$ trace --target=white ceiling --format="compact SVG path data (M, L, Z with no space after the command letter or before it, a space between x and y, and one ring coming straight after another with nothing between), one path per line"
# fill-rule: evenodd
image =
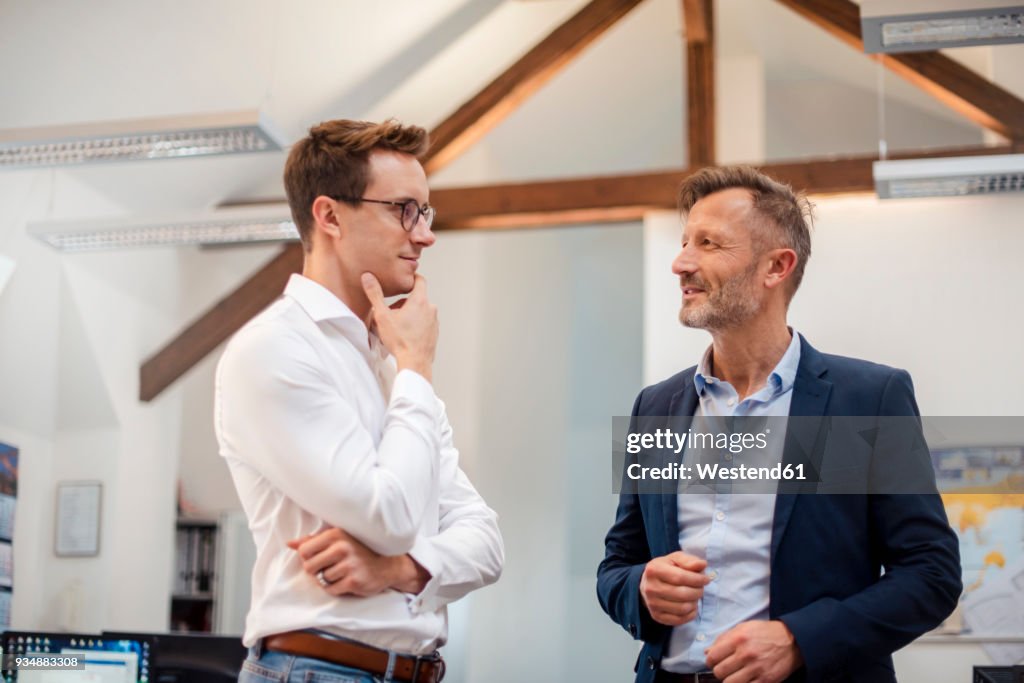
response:
M165 0L0 0L0 128L47 125L261 107L289 139L298 138L312 123L334 117L399 118L429 126L437 123L550 31L585 4L586 0ZM764 60L767 83L796 80L836 82L860 89L873 98L879 77L874 64L771 0L718 0L719 48L723 56L757 54ZM179 161L141 165L124 164L76 169L75 176L129 211L208 207L229 198L279 196L283 153L232 158ZM680 38L679 0L645 0L675 22L649 36L649 23L634 23L627 50L644 52ZM886 95L930 115L958 121L957 116L891 75L886 81ZM582 94L596 107L629 106L615 101L615 93L599 90ZM991 50L962 53L976 68L987 69ZM658 96L681 98L681 89Z

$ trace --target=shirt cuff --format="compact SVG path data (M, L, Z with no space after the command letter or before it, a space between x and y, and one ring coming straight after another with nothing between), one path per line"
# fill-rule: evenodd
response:
M421 591L417 594L406 594L410 611L414 615L436 611L440 606L437 600L436 596L441 584L440 575L442 568L442 562L440 556L427 537L418 535L412 548L409 552L410 557L427 571L431 577Z
M426 408L435 420L439 420L441 415L439 401L430 382L420 374L410 369L402 369L395 377L392 387L390 399L391 404L403 398Z

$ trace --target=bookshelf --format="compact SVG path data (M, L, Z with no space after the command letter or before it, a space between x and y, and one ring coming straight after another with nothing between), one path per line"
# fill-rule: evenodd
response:
M219 520L179 518L176 523L175 546L175 566L172 577L170 630L188 632L213 632L216 595L215 589L217 564L216 560Z
M215 519L179 517L176 523L174 565L171 578L169 630L173 632L202 632L234 635L243 633L245 616L249 606L252 567L255 561L255 549L244 514L237 512L228 512Z

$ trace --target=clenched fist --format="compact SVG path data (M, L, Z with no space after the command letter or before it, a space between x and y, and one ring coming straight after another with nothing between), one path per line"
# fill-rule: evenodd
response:
M692 621L697 616L698 602L702 597L704 587L711 579L702 573L706 567L706 560L678 551L668 555L652 559L645 566L640 584L640 593L643 601L652 617L656 622L669 626L678 626Z

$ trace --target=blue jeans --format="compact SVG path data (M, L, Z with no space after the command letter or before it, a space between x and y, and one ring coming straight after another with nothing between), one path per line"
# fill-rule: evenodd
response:
M333 664L315 658L299 657L278 652L263 650L259 645L249 649L249 654L243 665L238 679L239 683L382 683L383 678L359 669Z

